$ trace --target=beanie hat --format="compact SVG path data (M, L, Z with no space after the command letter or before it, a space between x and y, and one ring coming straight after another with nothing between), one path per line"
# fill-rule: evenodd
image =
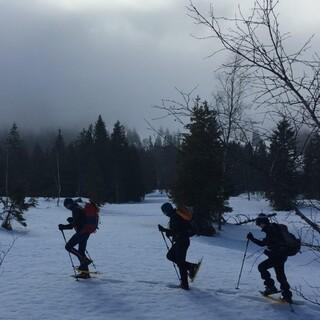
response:
M64 206L68 209L74 204L74 201L70 198L65 198L64 202Z
M261 215L260 213L256 219L256 225L258 225L258 226L262 224L268 224L270 223L269 220L268 216L265 214L261 213Z
M172 203L167 202L165 203L161 206L161 208L162 212L169 217L171 217L175 212L175 210L171 204Z

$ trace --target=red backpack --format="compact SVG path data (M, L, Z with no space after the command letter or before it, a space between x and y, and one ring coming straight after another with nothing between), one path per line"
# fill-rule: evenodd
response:
M83 231L87 233L91 233L96 232L99 222L99 208L94 202L90 200L90 202L86 202L83 209L85 214L86 220L83 230Z

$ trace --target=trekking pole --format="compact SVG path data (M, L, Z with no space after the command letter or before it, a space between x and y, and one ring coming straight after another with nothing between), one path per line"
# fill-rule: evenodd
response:
M89 250L84 251L86 252L86 254L88 257L92 262L92 266L93 266L95 270L97 270L96 266L93 261L88 251Z
M243 268L245 259L246 257L248 247L249 241L249 239L247 239L245 250L243 258L241 267L239 276L237 284L236 289L239 289L240 278L241 278Z
M166 240L164 235L162 231L160 231L166 246L168 251L169 251L169 247ZM172 261L173 265L174 268L179 281L181 281L181 280L178 273L176 266L174 262L173 263Z
M77 279L77 274L76 269L73 262L71 255L71 254L72 253L68 252L72 267L73 268L76 280L79 281L78 277ZM64 230L60 230L62 234L65 241L65 243L67 243L65 235L63 231Z

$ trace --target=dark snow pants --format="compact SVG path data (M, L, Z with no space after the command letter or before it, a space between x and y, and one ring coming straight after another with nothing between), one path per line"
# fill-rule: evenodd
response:
M80 262L80 266L79 268L83 270L88 270L88 266L83 266L82 267L81 262L86 255L85 254L88 239L90 235L89 233L83 233L77 232L72 236L66 244L65 249L69 252L77 256ZM78 250L74 248L77 244L78 246Z
M184 239L180 239L174 243L170 249L167 254L167 259L177 264L179 270L181 281L184 285L188 283L188 271L192 270L192 269L196 265L187 261L186 262L187 251L189 247L190 243L190 242L189 238L182 238Z
M275 282L274 281L271 277L271 275L267 269L274 268L276 276L277 279L280 284L280 288L284 297L287 298L291 298L292 294L290 290L290 286L287 280L285 273L284 266L287 259L287 256L277 255L268 254L269 258L258 265L258 269L260 273L266 287L271 288L275 286Z

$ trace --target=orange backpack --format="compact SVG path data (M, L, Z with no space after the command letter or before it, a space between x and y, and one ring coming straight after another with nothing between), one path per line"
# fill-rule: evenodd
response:
M176 213L180 216L185 220L188 221L190 221L192 220L192 213L184 206L179 206L178 208L177 206Z

